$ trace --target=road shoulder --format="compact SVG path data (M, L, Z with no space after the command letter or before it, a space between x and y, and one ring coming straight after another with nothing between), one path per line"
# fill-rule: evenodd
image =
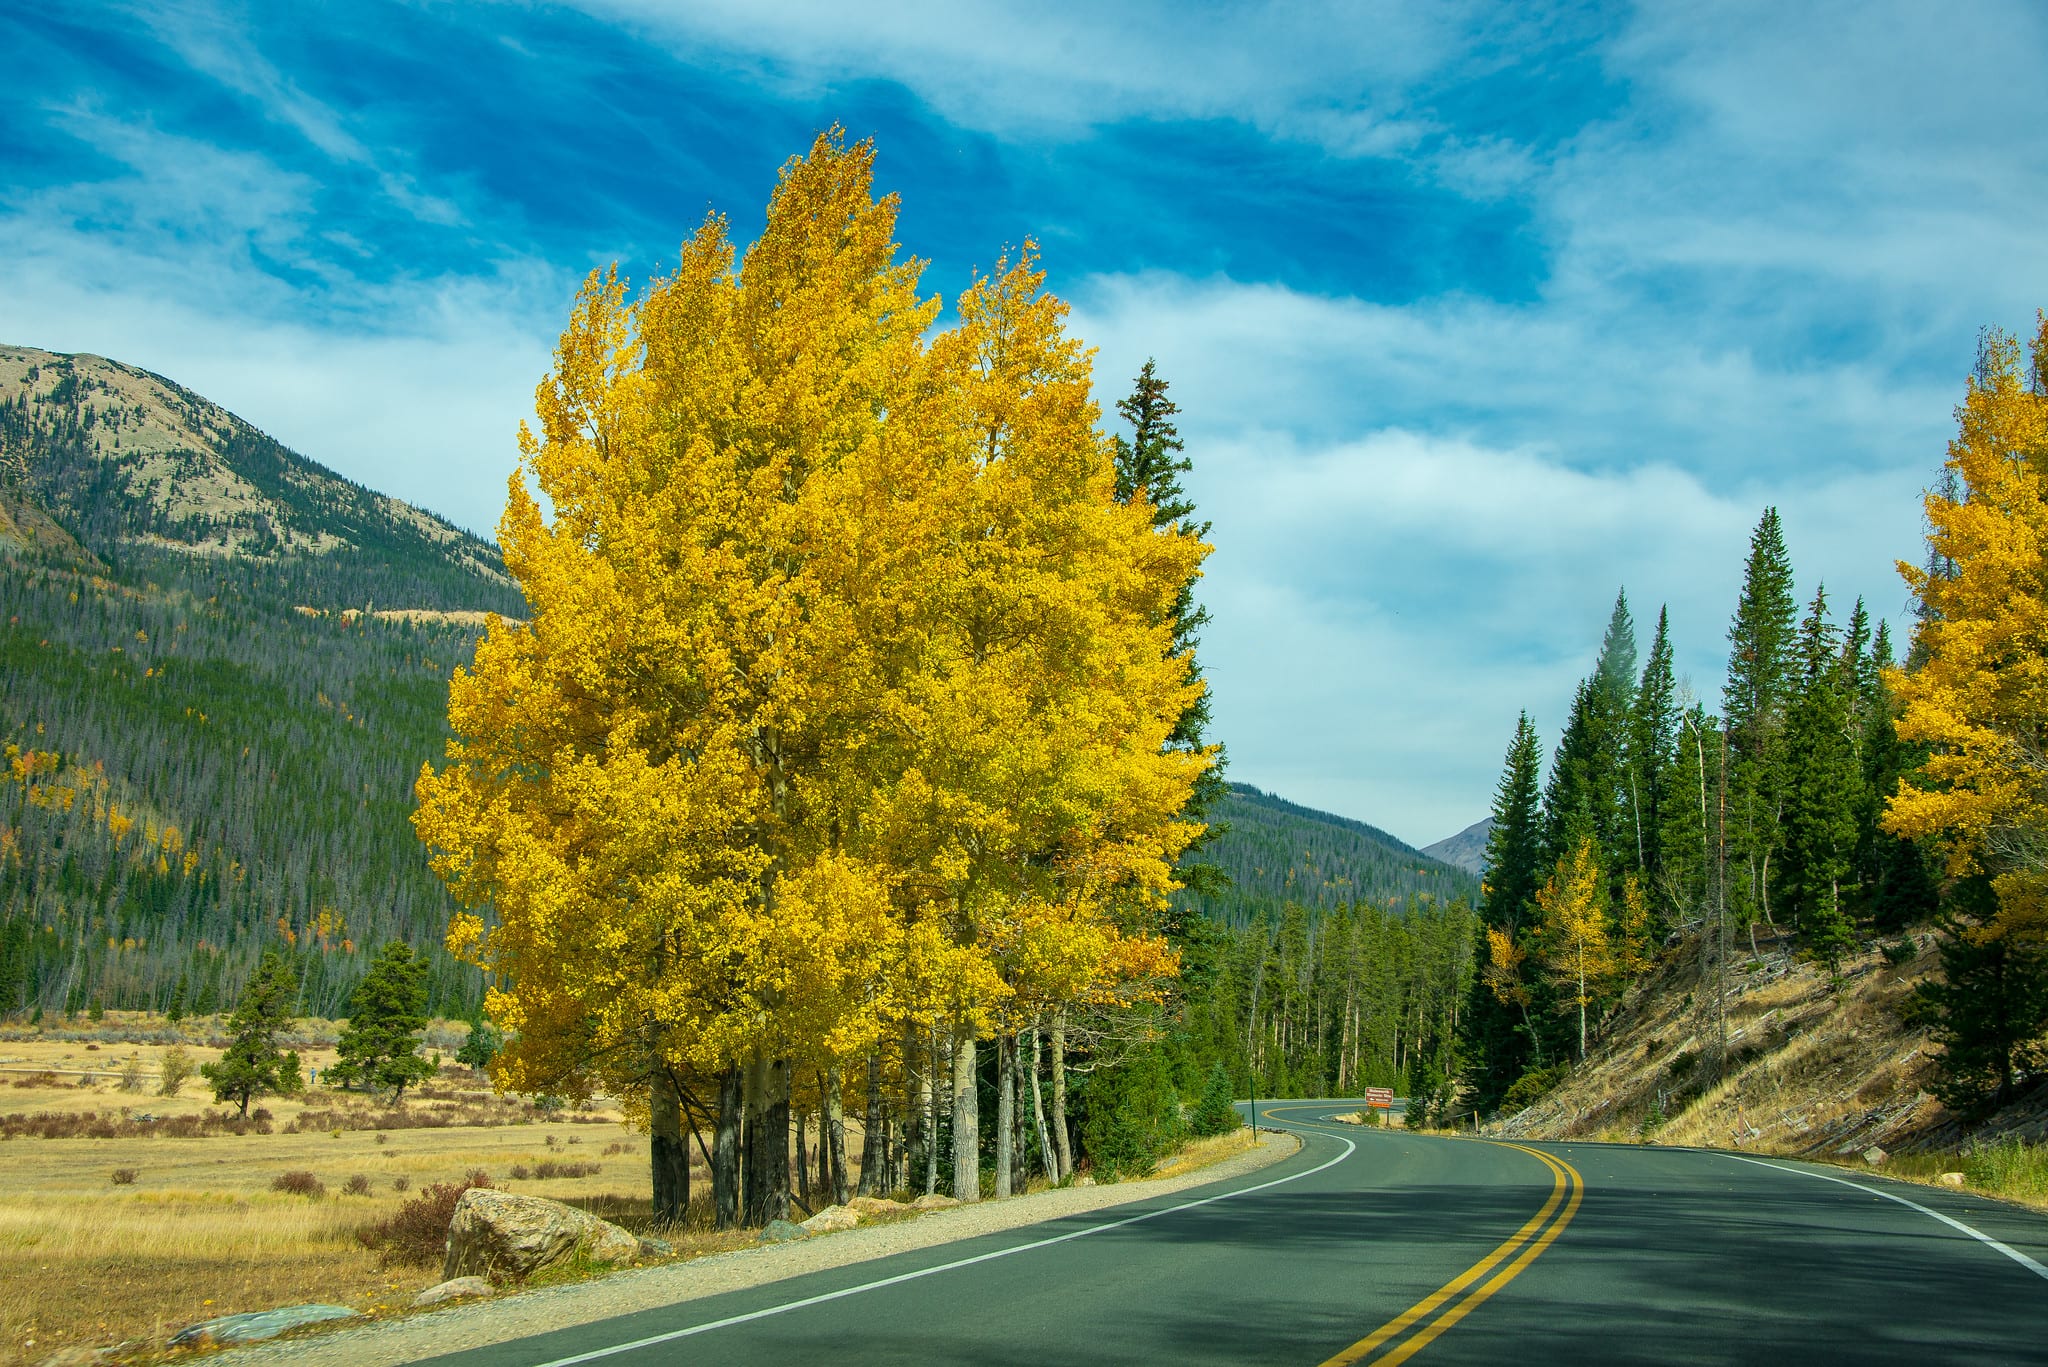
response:
M646 1310L765 1285L795 1277L1164 1196L1246 1175L1295 1155L1302 1142L1290 1133L1262 1133L1257 1147L1214 1164L1162 1178L1046 1191L1002 1201L988 1201L785 1244L762 1246L675 1263L622 1271L593 1281L520 1292L399 1319L223 1353L211 1360L227 1367L291 1362L296 1367L391 1367Z

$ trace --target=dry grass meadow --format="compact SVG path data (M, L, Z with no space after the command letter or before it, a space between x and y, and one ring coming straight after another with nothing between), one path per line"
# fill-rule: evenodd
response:
M166 1026L110 1020L0 1040L0 1117L98 1115L117 1137L42 1138L20 1133L0 1140L0 1364L36 1363L67 1347L162 1341L183 1326L212 1316L320 1300L383 1315L405 1307L418 1289L438 1279L438 1267L390 1266L355 1237L359 1227L388 1217L418 1189L483 1169L497 1186L592 1206L629 1224L645 1222L650 1198L646 1140L609 1113L579 1122L492 1097L484 1083L454 1066L402 1107L407 1120L488 1119L499 1123L389 1129L347 1128L382 1110L360 1096L313 1089L300 1098L265 1098L272 1133L173 1138L149 1134L135 1119L220 1113L196 1074L174 1098L157 1095L157 1068L166 1043L121 1037L162 1036ZM274 1191L271 1184L287 1172L311 1172L325 1190L313 1197ZM511 1173L549 1163L597 1168L582 1177L516 1180ZM196 1042L207 1030L189 1022L186 1048L196 1065L219 1053ZM141 1090L122 1090L121 1069L132 1055L142 1062ZM333 1052L314 1044L300 1048L308 1067L325 1067ZM322 1128L289 1132L302 1117Z

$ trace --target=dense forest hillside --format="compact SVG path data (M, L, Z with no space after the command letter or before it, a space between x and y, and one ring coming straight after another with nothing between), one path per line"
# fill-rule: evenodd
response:
M413 777L442 742L448 674L470 655L485 612L520 613L523 603L490 545L418 510L350 484L171 382L111 361L0 347L0 788L0 1012L141 1008L203 1011L231 1002L263 948L286 947L299 957L306 1011L335 1014L377 943L396 936L433 949L435 1006L454 1012L473 1006L480 983L438 951L449 903L409 826Z
M1314 910L1365 902L1401 906L1423 895L1439 903L1478 896L1478 879L1470 873L1428 857L1385 832L1364 823L1295 804L1245 784L1232 784L1212 818L1226 829L1202 849L1201 857L1227 874L1232 886L1218 893L1183 892L1187 904L1230 926L1243 926L1263 912L1276 922L1290 902Z

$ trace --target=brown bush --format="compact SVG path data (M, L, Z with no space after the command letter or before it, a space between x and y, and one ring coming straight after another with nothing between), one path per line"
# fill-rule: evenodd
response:
M343 1186L343 1193L351 1195L369 1195L373 1189L371 1179L365 1174L358 1173L351 1176Z
M119 1168L112 1171L111 1178L112 1183L116 1185L130 1185L135 1183L139 1174L137 1169L131 1168Z
M474 1187L489 1188L492 1184L488 1174L479 1170L471 1173L459 1182L430 1184L388 1219L359 1227L356 1237L364 1246L383 1254L390 1261L426 1266L439 1261L445 1254L449 1229L456 1204L464 1192Z
M543 1180L558 1178L579 1178L599 1174L602 1165L597 1163L559 1162L552 1160L542 1160L534 1166L533 1174L536 1179Z
M273 1191L317 1198L325 1194L325 1187L311 1171L295 1170L278 1175L270 1185Z
M39 1088L44 1089L64 1087L70 1086L56 1073L46 1069L14 1080L11 1085L19 1089Z
M410 1183L409 1178L403 1175L393 1177L391 1185L394 1192L403 1193L410 1189Z
M223 1111L148 1120L119 1117L99 1112L60 1112L12 1113L0 1117L0 1140L28 1137L51 1139L76 1138L119 1138L149 1136L188 1138L221 1135L271 1134L273 1130L270 1121Z

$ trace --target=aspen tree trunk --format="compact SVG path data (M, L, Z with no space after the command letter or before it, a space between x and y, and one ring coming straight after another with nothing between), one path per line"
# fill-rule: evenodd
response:
M1067 1120L1065 1054L1065 1014L1063 1010L1054 1015L1050 1042L1052 1077L1052 1127L1058 1165L1057 1181L1065 1181L1073 1175L1073 1165Z
M763 1111L764 1222L787 1218L790 1212L790 1066L787 1060L771 1061L767 1068L768 1099Z
M723 1231L739 1226L742 1211L741 1140L744 1083L741 1069L734 1064L726 1069L720 1081L718 1121L715 1133L712 1170L716 1227Z
M939 1032L934 1025L929 1038L928 1074L921 1084L921 1097L926 1109L925 1164L926 1168L925 1187L927 1194L935 1193L938 1176L939 1103L938 1075L940 1059Z
M1012 1195L1014 1155L1015 1115L1014 1091L1015 1073L1015 1046L1013 1037L1000 1032L996 1040L998 1055L998 1100L995 1195L999 1199L1007 1199Z
M859 1194L882 1197L891 1188L888 1184L889 1158L885 1119L883 1113L881 1054L878 1049L868 1056L867 1065L863 1155L858 1187Z
M953 1049L952 1100L953 1196L961 1203L970 1203L979 1201L979 1131L976 1040L972 1025L964 1023L957 1026Z
M814 1209L808 1157L806 1125L807 1113L800 1108L795 1115L795 1168L798 1186L798 1198L806 1208ZM821 1118L821 1141L818 1147L818 1155L821 1169L825 1162L825 1146L822 1141L822 1131L823 1123ZM821 1189L827 1185L821 1172Z
M831 1172L830 1147L827 1138L829 1127L822 1103L823 1085L821 1080L821 1105L819 1115L819 1140L816 1153L817 1175L816 1181L817 1189L821 1192L830 1192L833 1188Z
M1040 1035L1035 1025L1031 1033L1031 1050L1030 1079L1033 1121L1035 1125L1041 1154L1041 1162L1049 1180L1056 1185L1059 1181L1058 1160L1049 1136L1039 1080L1040 1054Z
M679 1224L684 1218L689 1200L689 1154L681 1100L673 1077L665 1066L657 1064L652 1081L650 1104L652 1187L653 1192L652 1215L656 1224Z
M742 1223L749 1227L762 1226L766 1219L766 1179L763 1137L767 1099L767 1061L763 1052L757 1047L746 1064L743 1076L743 1128L741 1134L742 1166Z
M1030 1123L1024 1106L1022 1070L1024 1061L1022 1035L1020 1031L1007 1037L1011 1056L1009 1091L1013 1116L1013 1193L1020 1194L1027 1190L1029 1177Z
M830 1159L830 1177L824 1184L835 1204L844 1204L850 1196L846 1175L846 1142L842 1095L842 1081L839 1067L835 1062L825 1070L825 1097L820 1140Z

